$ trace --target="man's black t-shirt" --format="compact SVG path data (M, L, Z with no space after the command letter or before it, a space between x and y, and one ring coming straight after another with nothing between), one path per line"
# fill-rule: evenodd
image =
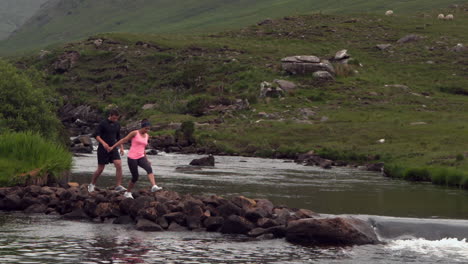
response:
M99 136L110 146L114 145L119 139L120 141L120 124L117 122L113 122L108 119L104 119L106 120L101 121L96 130L95 137Z

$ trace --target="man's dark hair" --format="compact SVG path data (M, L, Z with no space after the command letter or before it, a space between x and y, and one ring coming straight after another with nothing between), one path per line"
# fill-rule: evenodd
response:
M120 112L119 114L118 110L114 109L110 109L112 110L109 110L109 116L120 116Z

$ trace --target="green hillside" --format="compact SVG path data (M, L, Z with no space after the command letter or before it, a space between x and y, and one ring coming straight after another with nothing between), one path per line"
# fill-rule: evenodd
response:
M7 38L11 33L17 29L31 17L39 8L46 0L2 0L0 3L0 40Z
M19 52L51 44L77 40L101 32L166 33L196 33L238 28L258 22L266 18L275 18L290 15L324 12L329 13L382 13L389 9L394 10L397 15L406 14L448 6L467 1L447 0L434 0L430 1L414 0L383 0L373 1L351 0L333 0L327 1L311 0L307 1L299 0L172 0L98 0L52 0L44 7L35 16L7 41L0 45L0 54Z
M425 168L451 168L465 173L468 169L468 53L466 48L458 51L452 49L459 43L468 44L468 9L466 5L455 12L457 19L450 21L441 21L422 15L400 15L394 18L381 15L325 15L291 16L264 24L217 34L187 36L110 33L98 35L88 40L71 43L53 50L49 56L39 60L37 56L20 59L18 65L38 68L46 72L49 84L57 89L70 103L91 105L101 110L109 104L116 104L124 113L124 122L146 118L159 125L190 120L200 123L196 131L196 139L199 147L213 148L225 153L270 157L293 157L298 153L314 150L325 157L356 162L385 162L390 169L394 166ZM340 49L347 49L353 59L346 65L335 64L337 71L336 81L331 83L316 82L310 75L302 76L290 75L281 69L281 58L294 55L313 55L329 59ZM280 98L259 98L261 82L281 79L295 82L299 87ZM54 64L65 51L79 52L79 58L69 71L62 74L54 70ZM247 99L251 104L249 109L227 111L209 110L230 105L237 99ZM418 34L421 40L397 44L397 40L409 34ZM388 43L392 45L388 50L379 50L375 45ZM143 104L154 104L154 109L142 110ZM172 129L153 132L159 134L173 134ZM98 38L105 40L101 46L96 46L93 41ZM431 14L446 13L454 10L434 10ZM460 175L455 173L456 182L460 185Z

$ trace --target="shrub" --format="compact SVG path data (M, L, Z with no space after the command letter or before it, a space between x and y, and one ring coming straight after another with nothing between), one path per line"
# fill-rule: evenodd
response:
M204 109L210 105L214 100L212 97L205 95L200 95L194 97L188 101L187 106L187 113L195 116L199 116L203 115Z
M468 89L463 87L457 86L440 86L439 89L442 92L451 94L462 95L468 95Z
M412 181L431 181L429 170L425 168L410 168L405 172L404 179Z
M35 183L44 183L48 179L56 179L65 171L71 169L72 160L72 156L65 147L57 144L50 140L46 139L37 133L29 132L17 132L12 133L7 133L0 135L0 186L5 186L9 185Z
M43 85L42 79L39 73L35 71L29 71L21 72L16 68L10 64L0 60L0 119L4 130L19 131L25 131L29 130L38 132L45 137L55 140L59 138L59 133L62 126L55 113L58 104L57 97L50 89Z

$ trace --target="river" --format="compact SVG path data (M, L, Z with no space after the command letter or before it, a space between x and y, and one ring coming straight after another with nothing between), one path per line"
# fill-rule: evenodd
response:
M20 213L0 213L0 263L251 263L453 263L468 263L468 191L420 183L413 183L386 178L378 173L368 172L347 168L334 168L330 170L299 165L289 161L256 158L216 156L216 167L193 170L186 167L196 155L163 154L150 157L158 183L162 187L182 193L203 194L216 194L228 197L238 195L243 195L250 198L266 198L278 205L308 209L324 214L346 214L370 220L374 225L379 237L387 244L336 248L321 248L292 245L281 239L265 241L259 241L241 236L232 236L215 233L175 232L149 233L135 231L132 227L118 226L107 223L97 223L66 221L57 216L27 215ZM95 155L84 155L75 158L71 180L83 183L88 183L96 164ZM98 187L104 187L114 185L114 169L109 165L99 180ZM150 188L146 177L142 176L137 187ZM124 161L124 179L130 178L128 169Z

